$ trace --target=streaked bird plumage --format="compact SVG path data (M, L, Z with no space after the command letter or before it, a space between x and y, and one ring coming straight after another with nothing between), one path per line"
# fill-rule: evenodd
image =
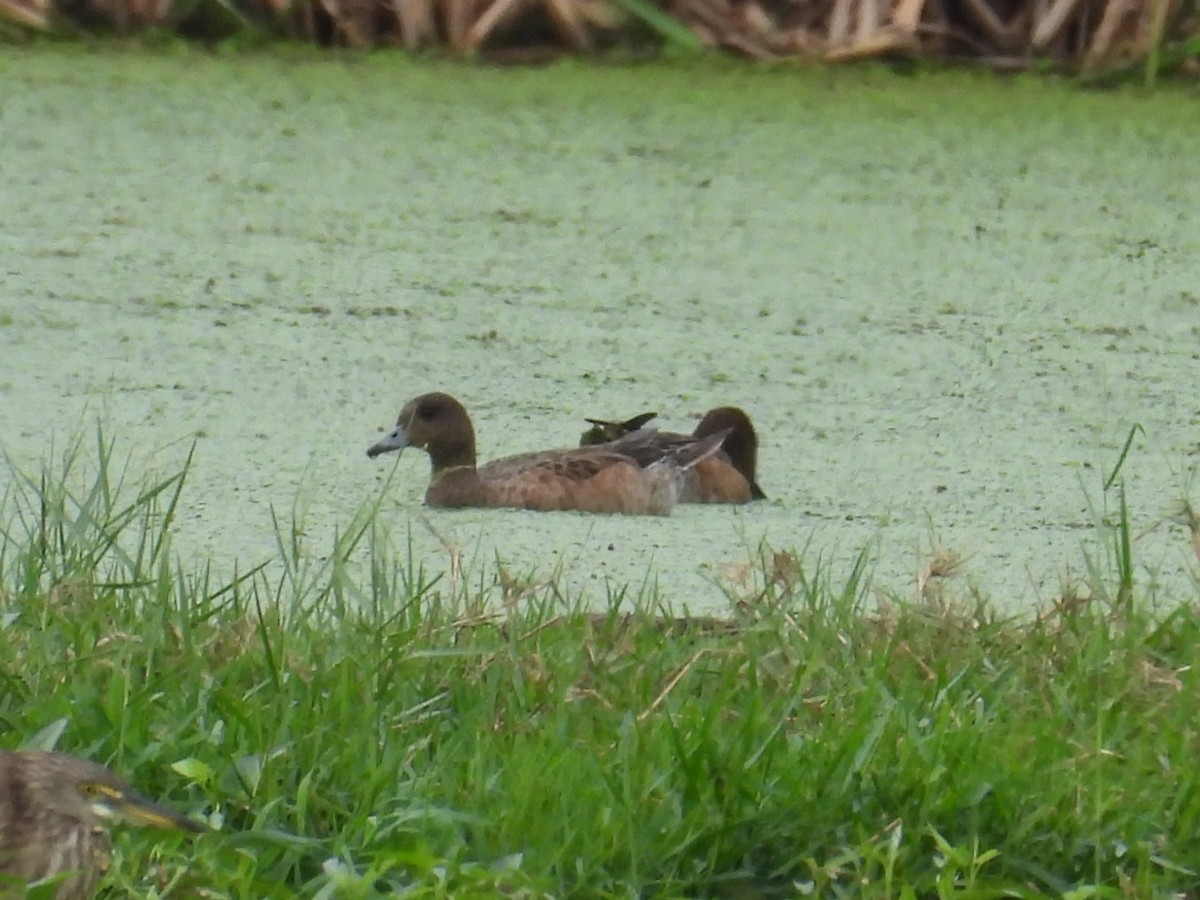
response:
M54 896L56 900L91 900L106 869L111 845L106 827L113 822L197 832L206 827L135 793L125 782L105 767L87 760L56 751L0 751L0 897L23 896L26 885L60 876Z

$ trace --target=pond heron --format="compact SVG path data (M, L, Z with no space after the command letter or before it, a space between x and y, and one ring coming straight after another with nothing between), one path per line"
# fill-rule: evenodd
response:
M206 830L204 826L136 794L127 784L103 766L64 753L33 750L0 751L0 897L23 896L25 884L63 876L56 883L55 900L90 900L107 867L111 843L105 826L117 820L136 825L197 832Z

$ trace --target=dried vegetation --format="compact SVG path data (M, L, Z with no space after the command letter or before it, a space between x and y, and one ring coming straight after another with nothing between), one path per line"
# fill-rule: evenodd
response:
M839 62L874 57L966 60L1007 70L1047 66L1095 74L1145 64L1149 78L1163 66L1191 73L1200 67L1200 4L1195 0L0 0L0 34L105 27L124 34L159 28L213 39L252 32L357 48L388 46L521 61L639 43L716 48L754 59L795 57Z

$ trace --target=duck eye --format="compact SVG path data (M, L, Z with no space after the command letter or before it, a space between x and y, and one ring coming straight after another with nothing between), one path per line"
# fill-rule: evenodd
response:
M437 408L431 405L420 405L417 410L417 417L424 421L429 421L436 417L437 413Z

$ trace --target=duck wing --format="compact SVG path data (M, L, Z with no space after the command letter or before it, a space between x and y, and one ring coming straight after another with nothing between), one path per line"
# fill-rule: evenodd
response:
M647 412L623 421L613 421L590 418L584 418L592 427L582 433L580 440L580 446L589 446L607 443L640 429L657 416L657 412Z

